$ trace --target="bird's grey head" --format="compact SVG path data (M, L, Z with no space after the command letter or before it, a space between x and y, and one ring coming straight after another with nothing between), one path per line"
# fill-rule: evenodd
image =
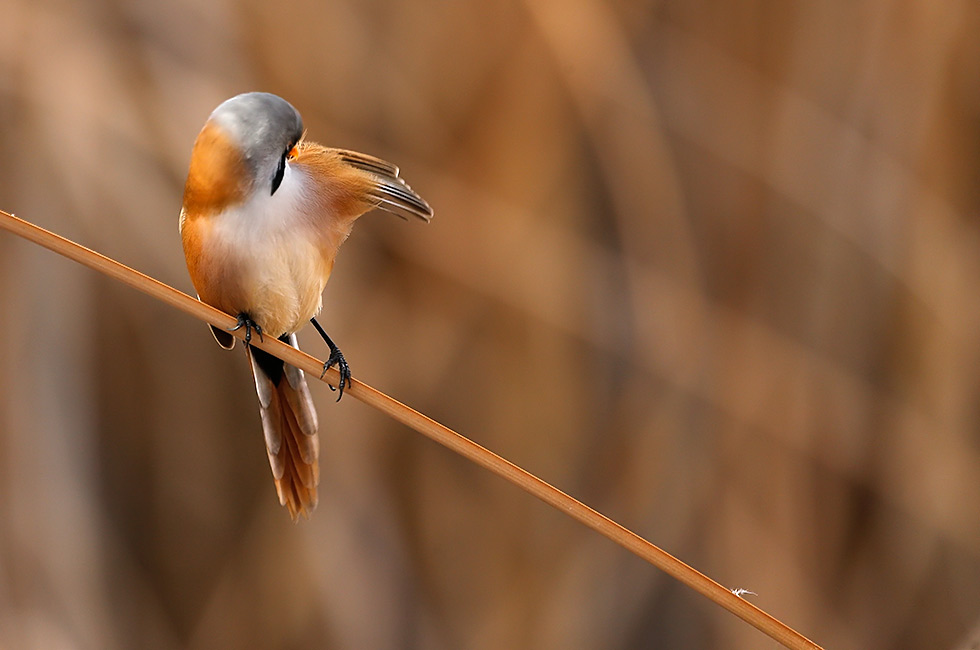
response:
M266 186L270 194L274 194L283 177L286 156L292 148L302 137L303 127L301 116L293 106L283 99L273 94L261 92L249 92L228 99L215 109L210 118L218 124L240 148L248 165L254 173L255 182L259 188Z

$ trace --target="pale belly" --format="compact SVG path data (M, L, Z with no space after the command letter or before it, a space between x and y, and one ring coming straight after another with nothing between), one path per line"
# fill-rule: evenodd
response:
M201 299L234 316L244 312L267 333L276 336L297 331L319 312L324 288L329 277L333 259L325 261L321 240L304 225L296 224L291 227L242 228L230 218L216 222L207 237L203 268L209 277L198 288Z
M297 331L312 319L321 309L322 294L328 275L320 263L320 253L314 247L294 246L288 251L277 251L264 255L254 256L244 262L243 294L246 302L243 310L265 331L276 336ZM300 252L298 248L310 248Z
M245 313L268 334L276 336L297 331L320 311L322 293L329 277L337 250L350 231L354 219L334 220L319 207L316 213L304 212L304 206L321 206L322 201L309 201L308 177L287 165L279 190L273 196L257 191L249 201L207 218L180 220L186 254L188 241L192 243L188 264L195 287L202 300L233 316Z

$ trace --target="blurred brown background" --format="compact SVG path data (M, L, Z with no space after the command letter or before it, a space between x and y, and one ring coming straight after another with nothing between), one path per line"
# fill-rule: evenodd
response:
M531 0L508 2L274 2L1 0L0 22L0 206L189 291L176 220L191 144L209 112L226 97L257 88L282 94L303 113L311 139L390 158L437 212L431 225L415 227L378 212L362 219L338 260L321 320L351 361L355 376L412 404L610 515L756 603L830 649L962 648L980 616L980 192L980 8L962 0L794 2ZM355 401L314 386L323 436L320 506L313 519L294 526L276 500L261 437L256 398L243 354L220 351L203 324L48 252L0 232L0 648L775 648L774 642L621 549L498 479ZM326 352L311 330L300 340L314 355Z

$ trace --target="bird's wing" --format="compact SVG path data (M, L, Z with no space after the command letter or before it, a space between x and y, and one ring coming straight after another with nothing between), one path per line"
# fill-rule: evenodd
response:
M370 155L347 150L335 149L342 161L356 168L370 173L374 182L369 192L370 198L378 202L378 207L405 219L416 218L429 222L433 215L432 209L399 175L399 168L395 165Z
M219 346L226 350L230 350L234 348L236 338L229 332L225 330L209 324L209 327L213 335Z

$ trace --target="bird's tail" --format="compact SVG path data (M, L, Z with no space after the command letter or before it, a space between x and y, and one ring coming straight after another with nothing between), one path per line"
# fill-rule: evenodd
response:
M319 448L317 417L309 389L302 371L257 348L246 346L251 364L260 405L260 412L268 455L280 503L286 507L294 521L301 514L308 517L317 506L317 487L319 480L318 454ZM298 348L295 334L279 337L285 343Z

